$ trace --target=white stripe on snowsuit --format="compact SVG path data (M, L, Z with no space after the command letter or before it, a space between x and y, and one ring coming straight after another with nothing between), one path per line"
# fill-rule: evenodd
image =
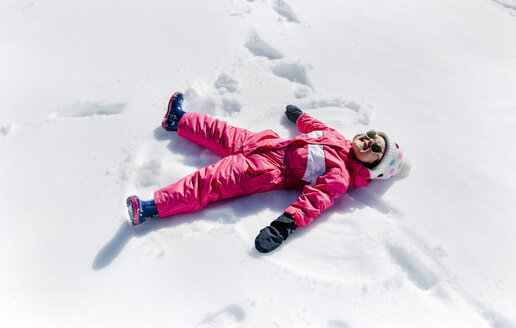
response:
M302 180L307 182L314 186L318 177L325 173L326 169L325 158L323 147L323 145L318 145L308 144L308 154L307 165L305 173ZM315 139L323 136L323 131L313 131L308 134L310 137Z

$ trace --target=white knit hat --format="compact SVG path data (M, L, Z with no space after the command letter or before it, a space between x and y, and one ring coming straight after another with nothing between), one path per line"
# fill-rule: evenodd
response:
M377 133L384 138L386 142L386 149L383 157L381 161L372 169L368 169L370 174L370 179L387 179L399 173L404 164L403 161L403 153L398 144L390 140L385 133L381 132Z

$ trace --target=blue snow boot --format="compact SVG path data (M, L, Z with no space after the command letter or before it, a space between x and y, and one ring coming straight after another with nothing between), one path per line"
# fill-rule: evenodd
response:
M154 200L148 201L144 201L140 200L137 196L134 195L127 198L126 203L128 210L129 216L133 225L137 225L146 221L158 215L157 207Z
M185 113L182 109L183 94L180 92L175 92L170 99L167 112L162 122L162 128L168 131L173 131L177 132L178 124L181 118Z

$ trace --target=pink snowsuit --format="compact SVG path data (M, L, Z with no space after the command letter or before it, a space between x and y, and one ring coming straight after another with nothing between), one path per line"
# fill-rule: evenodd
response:
M359 187L370 183L370 174L366 167L354 157L351 151L351 141L346 139L333 129L306 114L301 114L296 123L302 134L290 140L283 139L270 129L257 133L231 126L225 122L202 114L188 112L181 119L178 126L178 135L220 154L223 158L216 163L201 169L166 187L155 192L154 199L161 218L181 213L196 211L215 201L255 193L286 188L303 189L302 195L284 211L295 219L297 226L305 226L314 220L317 215L333 204L334 200L345 192L348 186Z

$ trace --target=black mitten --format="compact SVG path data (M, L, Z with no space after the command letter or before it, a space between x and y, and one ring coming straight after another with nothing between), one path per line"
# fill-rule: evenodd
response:
M275 249L280 246L283 241L287 239L289 235L293 233L296 229L295 220L288 214L284 213L275 220L268 226L261 230L255 240L255 246L257 250L263 253L267 253Z
M296 123L297 119L304 113L296 106L294 105L289 105L286 107L286 111L285 113L288 119L294 123Z

